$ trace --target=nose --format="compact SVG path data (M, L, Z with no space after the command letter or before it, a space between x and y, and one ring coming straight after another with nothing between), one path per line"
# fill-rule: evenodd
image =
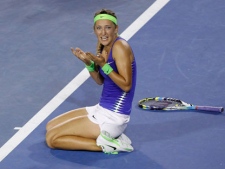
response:
M105 29L102 29L102 33L101 31L102 35L105 35L106 31Z

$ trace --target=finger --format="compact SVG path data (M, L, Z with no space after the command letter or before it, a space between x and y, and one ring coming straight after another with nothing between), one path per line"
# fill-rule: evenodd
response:
M95 58L95 56L88 52L86 54L88 57L89 58L92 60L96 59Z
M85 56L85 52L79 48L76 49L78 50L80 54L84 54Z
M80 50L79 48L75 48L75 50L72 46L71 49L71 50L74 55L78 55Z
M87 56L92 56L91 53L87 52L86 53Z
M102 59L103 58L104 58L102 54L101 55L100 53L98 57Z
M75 49L72 47L70 48L73 53L75 52Z
M89 52L86 52L87 55L95 57L95 55Z

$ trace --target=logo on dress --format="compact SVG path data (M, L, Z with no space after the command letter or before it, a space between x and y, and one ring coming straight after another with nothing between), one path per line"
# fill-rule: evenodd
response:
M112 62L109 62L106 64L110 64L114 62L115 61L110 61Z

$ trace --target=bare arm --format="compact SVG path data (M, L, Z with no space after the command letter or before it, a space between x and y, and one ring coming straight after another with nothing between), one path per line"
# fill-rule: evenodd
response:
M118 40L114 45L113 50L113 57L115 60L118 71L118 73L117 73L114 71L109 74L109 76L123 91L127 92L131 89L132 85L132 69L131 64L133 60L133 54L127 42L122 40Z
M98 70L96 70L92 72L89 72L91 76L95 81L97 84L102 85L104 81L104 79L101 75Z
M118 69L118 73L117 73L114 71L113 71L108 75L116 85L118 85L123 91L127 92L131 89L132 85L132 69L131 64L133 60L133 54L127 42L122 40L123 41L119 40L116 42L115 43L113 49L113 57L116 63L117 69ZM93 61L102 67L104 66L106 62L103 56L101 55L97 58L90 55L88 55Z

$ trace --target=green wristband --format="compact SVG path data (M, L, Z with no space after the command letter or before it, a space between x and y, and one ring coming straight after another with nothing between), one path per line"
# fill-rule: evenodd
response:
M89 72L91 72L95 71L95 66L93 61L91 59L91 64L89 66L87 65L84 66L87 68Z
M106 63L102 68L101 68L106 75L109 75L113 70L113 69L110 65Z

